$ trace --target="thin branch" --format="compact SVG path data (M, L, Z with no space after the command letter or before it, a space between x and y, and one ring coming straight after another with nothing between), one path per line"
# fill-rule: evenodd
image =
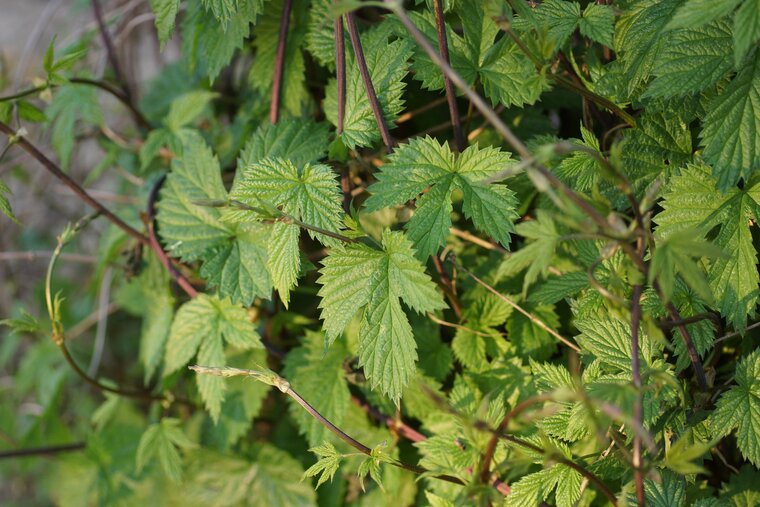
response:
M756 322L743 330L736 331L726 334L715 340L715 344L722 342L734 337L739 336L750 330L756 329L756 328L760 327L760 322Z
M41 259L49 259L53 252L51 251L6 251L4 252L0 252L0 261L14 261L18 260L29 261ZM97 257L83 254L69 254L65 253L60 256L60 260L71 262L89 264L95 264L97 261Z
M547 394L543 394L529 398L518 404L508 413L504 417L497 428L492 434L482 458L480 466L480 479L482 483L486 484L490 482L491 478L491 469L490 465L494 455L498 441L503 437L508 427L511 420L531 406L551 400L551 395Z
M524 309L510 298L499 292L493 287L478 277L469 270L457 262L453 255L449 255L448 260L453 263L456 267L464 272L477 283L493 294L524 315L533 323L553 336L558 340L580 354L581 351L579 347L567 339L562 336L537 317Z
M16 449L0 452L0 459L25 457L46 456L58 454L66 452L81 450L85 448L86 443L82 442L76 443L32 448Z
M444 84L454 135L456 145L459 152L465 151L466 144L459 115L455 92L453 86L449 77L444 72ZM449 54L443 12L442 0L434 0L434 9L436 24L436 29L440 56L444 62L449 63Z
M352 402L364 410L369 415L379 422L386 425L390 430L412 442L419 442L427 440L427 437L408 425L402 421L384 414L374 407L364 402L355 396L352 396ZM510 488L508 484L495 477L491 484L494 488L505 496L510 493Z
M437 317L432 313L428 312L427 317L433 322L438 324L442 326L449 327L456 329L460 329L479 336L486 337L492 337L495 335L493 333L489 334L463 325L451 322L441 319ZM502 333L496 333L502 336L505 335Z
M345 15L350 39L360 73L370 105L384 144L388 152L392 152L394 144L390 134L388 126L383 114L367 65L361 44L353 13L350 12Z
M292 4L292 0L284 0L280 23L273 79L270 112L270 120L272 124L278 123L280 112L280 105L285 56Z
M151 190L148 198L147 209L146 225L151 248L157 256L162 264L172 277L190 298L195 298L198 294L198 292L192 285L172 263L166 252L164 251L157 238L155 232L155 203L157 199L158 193L166 178L164 174L156 183Z
M502 439L545 456L549 457L556 462L564 464L589 479L610 502L614 506L618 506L617 500L608 487L594 474L583 466L559 454L550 453L550 451L526 441L510 435L502 434ZM455 409L449 405L447 401L431 390L425 389L428 395L440 406L445 410L452 414L461 417L465 417ZM482 420L468 418L468 421L474 429L492 434L495 432L488 423Z
M414 110L406 112L399 116L395 123L398 125L409 121L419 114L423 113L427 111L435 108L447 101L447 97L443 97L430 101L426 103L422 106Z
M334 21L335 53L336 65L337 103L338 110L337 135L343 134L344 126L346 91L346 77L345 46L343 20L343 16L335 16ZM334 3L338 4L339 0L335 0Z
M200 366L195 365L188 368L200 374L206 374L225 377L236 376L243 376L250 377L274 387L293 399L297 403L311 416L326 428L346 443L363 454L373 457L373 450L369 447L355 439L336 426L311 405L292 388L289 382L270 370L260 371L226 367L224 368ZM419 475L427 473L427 469L418 466L405 463L398 460L387 458L383 462ZM465 485L460 479L447 475L432 475L431 477L447 482L460 485Z
M127 84L124 80L122 75L111 38L104 21L103 15L99 0L92 0L92 6L94 14L106 51L108 61L114 73L115 79L120 85L126 97L131 99L131 93Z
M139 127L146 129L150 129L150 124L144 116L135 106L128 95L125 95L123 91L104 81L86 78L73 77L68 79L69 83L91 86L98 88L110 94L120 102L127 108ZM56 88L62 85L51 83L46 84L23 90L11 95L0 97L0 102L15 100L36 94L50 88Z
M56 346L60 349L66 361L78 376L88 384L101 391L108 392L125 397L149 401L170 402L174 401L191 406L195 406L191 401L173 397L170 392L165 395L155 395L145 390L132 390L109 386L88 375L77 363L66 345L64 328L58 317L57 303L53 301L52 277L58 258L67 242L80 230L93 219L96 215L87 217L76 224L69 232L69 236L61 235L58 239L58 243L49 263L45 279L45 294L47 307L53 330L51 337Z
M502 253L508 253L508 251L499 245L487 241L467 231L452 227L448 230L451 234L481 247L489 250L493 250Z
M677 324L676 327L680 334L685 345L694 370L700 390L704 392L708 390L708 384L702 363L693 341L688 330L684 324ZM670 316L674 321L678 321L682 320L680 313L672 302L667 302L665 306ZM656 279L653 285L657 291L660 298L664 301L665 299Z
M631 357L632 379L634 387L636 391L636 399L634 407L634 418L638 425L642 425L643 415L643 398L642 383L640 371L640 356L639 331L641 316L641 308L640 303L642 291L642 285L636 284L633 288L631 304ZM645 498L643 477L642 470L642 451L641 447L642 441L638 433L634 435L633 444L633 457L632 461L637 501L640 507L644 507L646 502Z
M126 233L141 243L149 245L148 238L133 228L109 210L93 197L68 175L56 164L41 152L32 144L16 131L4 123L0 121L0 132L4 133L10 140L14 142L31 155L38 161L50 172L70 188L86 203L93 208Z

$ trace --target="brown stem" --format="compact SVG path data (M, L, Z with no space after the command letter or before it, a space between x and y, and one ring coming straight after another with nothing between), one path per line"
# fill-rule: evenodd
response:
M518 404L508 413L504 417L497 428L492 434L491 438L488 443L480 465L480 479L483 484L488 484L491 479L490 465L494 455L498 441L503 437L511 420L531 406L551 400L550 394L544 394L529 398Z
M336 74L337 96L338 116L337 135L343 134L344 127L346 88L346 82L345 73L346 69L345 56L345 46L343 20L343 16L337 16L334 20L334 34L336 46ZM340 0L335 0L336 4Z
M388 152L393 150L393 142L386 122L369 72L356 25L354 14L350 12L346 14L346 19L349 35L359 69L371 108L383 141Z
M65 452L81 450L85 448L86 444L82 441L77 443L31 448L17 449L0 452L0 459L25 457L42 456L53 455Z
M59 166L52 161L11 127L0 121L0 132L4 133L11 141L16 143L39 162L51 173L59 179L87 204L93 208L126 233L141 243L149 246L149 239L129 225L96 200L74 180L61 170Z
M697 351L689 332L684 324L677 324L676 326L686 347L690 359L693 366L700 390L704 392L708 390L708 385L702 362ZM680 313L672 302L668 302L665 306L671 317L674 321L678 321L682 320ZM664 297L657 281L655 281L654 286L657 291L660 298L664 301Z
M94 14L106 51L108 61L113 70L116 81L120 84L125 96L129 99L131 99L131 93L127 84L124 80L116 56L116 52L104 21L102 11L99 0L92 0L92 6Z
M642 291L642 286L636 283L633 287L631 307L631 357L632 379L634 387L636 391L636 401L634 407L634 419L638 425L642 425L643 413L643 399L642 384L640 370L640 358L639 329L641 317L641 309L640 302ZM633 460L634 478L637 500L639 507L644 507L645 503L644 484L642 470L642 443L641 436L636 432L633 441Z
M109 93L122 103L129 111L140 128L146 129L150 129L150 125L148 121L136 107L132 102L129 96L125 95L124 92L104 81L85 78L79 78L75 77L67 79L69 83L93 86ZM52 83L46 84L23 90L11 95L0 97L0 103L18 99L35 94L50 88L55 88L62 85Z
M151 248L157 256L162 264L172 277L190 298L194 298L198 295L198 291L194 288L187 278L172 264L170 259L160 244L155 234L155 203L157 199L158 193L166 178L164 174L156 183L151 190L148 198L147 209L147 217L146 224Z
M292 5L292 0L284 0L280 24L273 79L270 112L270 120L272 124L278 123L280 112L280 100L282 85L285 55Z
M449 77L444 72L444 84L446 96L448 103L455 141L458 151L461 152L466 148L465 137L464 137L456 101L456 97L453 86ZM447 63L449 63L449 54L443 14L442 0L434 0L434 9L439 50L441 58Z

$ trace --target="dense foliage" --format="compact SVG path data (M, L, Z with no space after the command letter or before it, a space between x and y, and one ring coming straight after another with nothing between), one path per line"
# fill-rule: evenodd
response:
M0 121L11 152L28 152L27 171L50 170L96 211L61 232L40 299L41 307L6 317L0 369L15 385L0 398L2 440L0 470L35 488L12 501L80 505L244 505L259 506L554 505L747 506L760 504L760 351L756 350L757 256L760 201L760 2L754 0L635 0L595 1L455 0L360 2L321 0L150 0L159 42L180 38L182 57L135 90L126 86L113 53L105 77L95 78L88 58L96 33L66 48L51 41L38 82L1 99ZM85 371L92 351L88 341L67 339L78 298L90 301L107 269L116 270L111 290L123 336L96 371ZM103 205L66 174L82 132L94 130L104 162L92 169L92 182L116 170L113 186L129 200ZM94 220L107 223L87 287L55 269L63 253L76 251L78 234ZM134 125L113 134L101 97L115 97ZM0 182L0 207L8 218L2 227L17 227L9 185ZM57 162L38 151L32 133L48 130ZM57 454L52 459L18 458L23 448ZM31 400L40 407L34 413L17 409Z

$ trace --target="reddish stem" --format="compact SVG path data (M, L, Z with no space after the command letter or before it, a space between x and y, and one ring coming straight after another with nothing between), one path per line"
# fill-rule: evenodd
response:
M444 83L454 135L456 145L459 152L464 151L466 146L456 101L456 97L453 85L447 74L443 72ZM449 64L449 54L443 14L442 0L435 0L434 5L439 52L443 60Z

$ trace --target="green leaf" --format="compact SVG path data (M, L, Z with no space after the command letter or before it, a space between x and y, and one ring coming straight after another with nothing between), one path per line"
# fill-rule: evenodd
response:
M360 35L361 41L369 73L385 119L389 128L393 128L396 119L403 109L404 102L402 96L405 86L403 79L407 73L407 62L411 56L412 42L406 39L397 39L389 43L388 38L392 35L390 25L382 24ZM354 55L349 46L346 50L346 95L344 125L344 131L338 136L345 145L352 149L371 145L381 138ZM324 103L325 115L332 124L337 126L337 88L335 80L331 80L326 89L326 97Z
M304 477L313 477L320 473L316 488L329 480L332 482L334 476L338 469L343 457L335 448L332 444L326 442L319 446L310 448L309 451L317 455L319 458L317 462L305 471Z
M607 47L613 47L613 39L615 16L613 10L610 5L595 3L589 3L584 10L579 22L579 27L580 33L586 37Z
M197 362L205 366L225 366L223 346L223 340L232 346L241 349L262 347L259 336L249 319L247 312L241 306L233 305L228 299L221 299L200 293L196 298L180 307L172 324L166 352L164 375L168 375L188 364L191 358L197 354ZM223 378L209 375L196 375L200 393L213 419L218 421L225 388Z
M723 253L721 249L705 241L693 239L699 236L696 230L684 230L670 235L666 240L658 244L653 256L648 274L650 285L655 279L659 280L665 299L669 301L675 288L675 275L679 273L690 287L705 301L712 302L713 298L704 270L692 259L704 257L721 257Z
M360 244L340 245L335 247L323 261L319 282L322 286L319 293L322 298L320 305L327 341L331 342L339 335L357 312L363 309L359 346L359 360L373 388L378 387L397 403L404 387L415 374L416 346L410 325L400 303L400 298L418 313L444 308L445 304L420 262L416 259L410 242L400 233L385 230L382 239L383 251L377 251Z
M323 66L327 68L330 72L335 72L335 49L334 18L331 11L332 0L315 0L312 4L309 10L309 17L306 35L305 36L306 47L311 55Z
M300 347L288 353L285 362L284 374L295 390L326 418L338 427L342 424L349 405L351 396L345 376L344 361L350 355L343 342L335 343L325 351L325 340L321 333L307 332ZM291 411L301 431L311 446L315 446L321 442L326 442L333 438L332 433L322 424L305 411L301 406L294 402L291 405Z
M668 28L696 28L704 25L713 20L719 19L731 13L742 0L688 0L677 10L672 20L668 23Z
M204 262L200 271L201 276L206 280L211 287L217 287L220 295L230 297L233 302L240 302L246 306L256 297L268 298L272 287L272 280L266 268L267 264L267 232L265 228L251 224L238 227L238 234L235 241L229 241L204 252Z
M60 160L61 165L64 169L68 168L73 150L76 131L75 125L79 121L100 127L103 122L103 118L94 87L75 84L66 84L57 88L53 96L53 101L48 107L46 111L52 130L52 145Z
M164 120L165 124L170 131L176 132L183 127L189 124L201 115L209 103L219 95L217 93L204 90L193 90L182 95L172 101L168 114Z
M514 274L527 268L523 283L523 294L527 294L527 289L538 279L539 275L546 277L560 239L560 235L550 214L542 210L538 210L536 220L522 222L516 226L516 233L532 241L526 244L506 258L499 268L497 274L498 278Z
M760 466L760 348L737 362L735 377L736 385L722 395L711 417L711 426L713 434L716 438L722 437L736 430L737 440L737 445L743 456L756 466Z
M155 15L155 24L161 48L163 50L167 41L170 39L174 31L176 17L179 11L180 0L150 0L150 5Z
M292 7L285 51L281 90L281 108L294 116L300 116L310 96L306 88L306 72L303 54L301 50L306 31L306 25L309 9L304 0L295 0ZM250 68L249 80L254 88L264 96L270 97L271 93L283 6L284 0L271 0L267 5L256 25L253 44L256 51L256 56Z
M0 210L9 218L15 223L20 225L20 223L14 214L11 207L10 202L6 195L11 195L12 193L10 189L4 182L0 181Z
M745 0L736 12L734 19L733 29L735 46L734 49L734 61L738 67L744 59L749 50L753 47L760 37L760 3L756 0Z
M639 0L632 3L630 9L625 9L616 23L614 41L614 49L619 53L619 59L625 79L624 85L629 96L633 94L650 77L663 49L671 44L671 33L667 31L666 27L682 0Z
M301 481L304 472L300 462L286 452L269 444L257 444L247 454L251 460L204 451L194 454L184 489L186 503L201 503L207 505L219 504L223 498L221 505L245 505L249 507L317 507L316 496L312 485Z
M198 260L203 252L233 235L232 229L219 220L220 214L218 209L194 204L198 201L227 199L227 193L222 182L220 169L218 160L211 150L197 134L193 134L184 141L182 157L172 159L172 172L168 175L161 192L161 198L158 203L157 219L159 226L159 233L167 246L169 252L185 261Z
M227 224L222 221L220 209L196 204L200 201L227 200L227 193L222 182L219 162L205 143L198 135L189 131L184 131L185 144L181 156L173 160L171 173L167 176L158 205L157 219L159 227L159 233L170 253L186 261L202 260L201 274L212 287L217 287L220 295L247 305L256 297L268 298L271 291L271 279L265 268L267 261L266 248L266 234L262 234L262 228L251 224Z
M760 58L751 58L724 90L710 101L706 108L708 112L703 122L703 128L700 134L701 144L704 148L704 159L713 165L714 173L718 179L718 186L722 191L726 191L737 183L740 178L748 179L758 167L760 140Z
M661 479L656 481L650 478L644 480L644 485L645 497L647 506L658 507L686 507L686 487L685 480L680 476L664 469L661 473ZM630 499L635 504L635 497L631 496Z
M750 182L742 189L735 188L723 194L718 190L716 180L712 177L708 166L688 166L679 176L673 177L661 203L664 210L653 219L658 225L657 234L664 238L681 231L698 229L703 237L710 231L717 229L717 233L711 241L728 255L713 260L708 268L708 278L712 292L723 316L737 329L745 328L748 314L754 314L760 280L756 267L757 257L750 230L751 221L757 221L760 216L760 182Z
M684 96L702 91L715 84L729 72L733 67L730 57L732 49L732 35L729 23L725 20L711 23L701 28L677 30L670 34L671 42L663 48L653 67L652 73L655 77L642 97L668 98Z
M182 26L182 54L190 71L199 71L213 81L219 74L223 68L229 64L236 50L242 48L244 43L250 32L250 25L255 22L263 4L262 0L238 0L236 13L225 23L221 23L213 16L209 16L198 2L190 2Z
M307 164L297 167L291 161L277 158L267 158L242 168L230 192L230 198L254 208L279 207L286 215L316 227L335 232L342 228L342 195L339 189L335 174L329 166ZM268 267L274 284L287 308L291 288L295 285L300 269L300 253L298 245L299 227L295 224L279 221L272 227L268 251ZM225 217L231 221L263 220L271 218L264 214L246 210L226 210ZM309 235L325 244L333 244L336 240L308 229Z
M485 56L480 72L485 95L490 99L493 105L500 104L506 106L522 106L526 104L532 105L537 101L542 92L549 88L544 68L538 73L534 65L511 38L504 37L491 47Z
M325 156L329 138L329 132L327 124L304 119L282 120L275 125L268 123L262 123L250 138L241 153L238 162L238 167L242 168L261 161L266 158L282 158L287 159L297 167L320 160Z
M552 38L557 46L561 46L566 41L579 25L581 17L580 5L575 2L560 0L548 0L541 3L535 13L537 18L548 31L549 36Z
M173 418L163 418L160 422L149 426L140 439L136 455L136 467L138 475L151 460L157 459L167 477L174 482L180 482L182 478L182 460L176 448L191 449L197 446L184 433L181 428L181 421Z
M417 199L415 213L406 225L409 237L414 241L418 253L422 258L434 254L444 243L452 223L450 215L452 210L451 197L453 190L460 189L464 195L463 209L465 216L473 220L476 227L508 247L517 203L513 193L505 185L483 184L482 180L502 170L512 162L510 155L493 148L478 149L477 145L468 148L457 157L452 153L447 143L441 144L429 137L412 139L408 144L400 145L376 175L377 182L371 185L368 190L372 194L365 204L368 210L372 211L396 204L402 204L419 196L427 188L433 186L429 191Z
M575 321L575 326L583 333L575 337L582 349L589 352L608 366L612 367L616 371L630 372L632 355L630 323L604 316L604 317L579 319ZM640 331L640 354L643 360L642 365L651 364L653 346L644 333Z

